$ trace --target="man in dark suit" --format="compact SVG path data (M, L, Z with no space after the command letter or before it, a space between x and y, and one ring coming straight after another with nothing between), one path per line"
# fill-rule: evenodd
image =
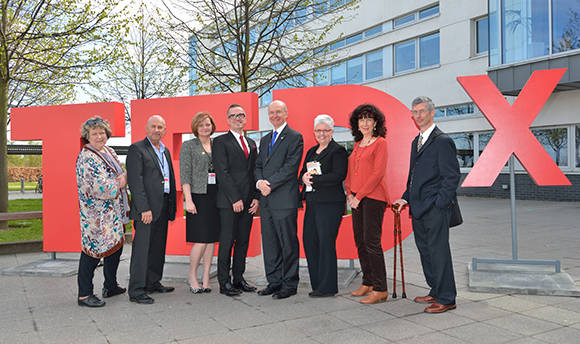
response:
M303 152L303 139L300 133L290 128L286 123L288 115L286 105L281 101L275 100L268 107L268 115L274 130L261 139L259 153L256 163L255 177L257 181L256 186L260 191L262 245L265 269L268 282L267 287L259 291L258 295L271 295L276 299L283 299L296 294L299 278L299 244L297 236L297 211L299 196L297 175Z
M131 208L130 215L134 222L134 229L135 233L132 245L130 268L129 293L130 301L142 304L150 304L155 301L146 294L156 292L165 293L173 291L173 287L163 286L160 282L162 278L165 255L168 221L174 221L176 214L176 191L174 173L170 154L161 141L166 131L166 125L164 119L158 115L153 115L148 120L146 127L147 136L144 140L136 142L129 147L126 163L129 188L131 192Z
M257 147L253 140L244 136L243 131L246 121L246 114L243 108L237 104L232 104L227 111L227 121L231 131L214 139L213 144L213 164L216 173L218 189L217 200L217 205L219 209L221 226L218 256L218 279L221 293L228 296L240 295L241 291L254 292L256 288L248 284L243 277L253 217L258 208L258 194L255 184L254 172L257 153ZM232 248L235 244L232 268L233 286L230 277L230 271Z
M433 122L435 111L434 105L431 99L427 97L418 97L412 101L412 113L415 121L420 130L420 134L415 138L412 144L410 168L406 190L401 198L393 203L393 207L401 209L404 205L409 204L416 244L419 251L426 282L431 289L428 295L414 298L414 302L431 304L424 309L428 313L441 313L455 308L456 289L451 255L449 243L449 225L452 203L456 198L456 192L460 177L459 167L456 156L456 147L452 139L441 131Z

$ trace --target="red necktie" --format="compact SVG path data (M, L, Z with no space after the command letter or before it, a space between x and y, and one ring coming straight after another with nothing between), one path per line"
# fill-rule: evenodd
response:
M249 153L246 145L243 138L243 135L240 135L240 139L241 143L244 153L245 157L247 158L249 157Z

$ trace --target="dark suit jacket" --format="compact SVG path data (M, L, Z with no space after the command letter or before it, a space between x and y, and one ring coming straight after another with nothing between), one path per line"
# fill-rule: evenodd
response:
M136 142L129 147L126 161L128 185L131 192L131 206L130 217L135 220L141 220L141 213L150 210L152 211L153 221L157 220L161 213L164 197L163 176L159 160L149 140L146 137L144 140ZM171 221L175 219L176 211L176 191L174 171L170 154L168 149L165 149L164 154L169 164L170 176L170 185L169 212L168 216Z
M245 137L248 143L249 157L246 158L242 148L230 130L229 132L217 137L213 140L213 165L216 173L218 189L217 200L217 206L220 208L231 208L232 204L240 200L244 201L244 206L248 207L252 200L258 198L258 193L255 184L254 172L257 155L257 149L256 144L252 139Z
M272 131L261 139L259 153L256 163L255 176L256 180L266 180L270 183L271 193L265 197L260 194L260 203L262 207L267 207L273 209L290 209L298 207L299 193L297 175L301 160L303 151L303 139L301 134L287 125L280 134L271 150L270 154L268 154L268 147L272 138Z
M413 141L411 149L411 159L406 191L404 193L402 197L409 203L410 211L413 217L420 218L424 214L433 206L443 209L450 206L452 201L455 197L460 177L460 173L459 166L456 155L456 147L453 140L445 134L436 126L418 153L416 147L419 135Z
M309 200L320 202L345 202L345 194L343 186L343 182L347 174L348 156L345 148L338 144L332 139L327 148L322 151L316 159L321 165L322 175L314 175L312 179L314 189L310 194ZM302 176L307 172L306 163L312 161L317 149L320 147L317 145L308 150L305 157L302 169L299 176L299 181L302 185ZM303 196L305 193L305 185L303 188Z

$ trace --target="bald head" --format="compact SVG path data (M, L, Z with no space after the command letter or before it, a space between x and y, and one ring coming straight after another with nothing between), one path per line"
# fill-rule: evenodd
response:
M162 116L158 115L154 115L149 118L147 122L146 129L147 136L152 143L156 146L158 146L161 139L164 135L166 131L166 125L165 121Z
M287 110L286 104L279 100L275 100L268 106L268 110L269 120L276 130L277 129L286 123L288 115Z

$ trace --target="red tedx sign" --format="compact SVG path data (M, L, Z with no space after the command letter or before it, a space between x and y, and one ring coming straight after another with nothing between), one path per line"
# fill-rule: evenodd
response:
M87 119L97 114L110 121L114 137L124 136L124 105L117 103L86 104L17 108L11 110L12 140L43 140L44 206L44 250L54 252L80 252L80 239L78 201L75 174L75 163L80 147L80 125ZM459 77L459 81L497 131L462 186L490 186L508 158L513 151L539 185L571 185L529 130L529 126L535 118L565 70L553 70L534 73L512 107L508 104L487 76ZM318 114L325 113L334 117L336 126L348 127L349 113L361 103L374 103L385 113L387 129L387 173L390 201L399 198L405 187L409 164L410 146L417 131L408 108L393 97L376 89L355 85L336 86L275 90L273 98L282 100L287 104L289 125L304 135L304 153L316 143L313 134L313 120ZM167 132L163 140L171 153L178 186L178 215L183 213L179 173L179 152L183 133L191 133L190 122L196 112L205 111L212 113L216 121L217 131L227 131L226 112L229 105L235 103L242 105L248 114L247 130L257 130L259 122L257 95L252 93L235 93L132 101L131 142L144 139L146 119L154 114L161 114L167 122ZM185 220L181 215L170 226L167 245L167 254L189 254L190 247L185 243ZM337 247L339 259L357 258L352 232L351 216L345 216L339 232ZM261 253L259 219L255 217L248 256L255 256ZM385 251L394 246L390 229L393 225L392 213L387 212L383 225L383 247ZM403 238L412 232L409 216L402 216ZM301 240L303 212L299 216L299 237Z

